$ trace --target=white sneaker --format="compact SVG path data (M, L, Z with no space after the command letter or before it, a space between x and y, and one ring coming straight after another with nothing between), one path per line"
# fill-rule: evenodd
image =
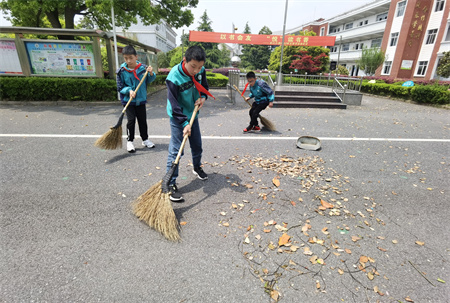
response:
M148 147L146 148L151 148L155 147L155 144L149 140L148 139L144 141L143 140L142 145Z
M133 142L131 141L127 141L127 151L130 153L134 153L135 151L135 147Z

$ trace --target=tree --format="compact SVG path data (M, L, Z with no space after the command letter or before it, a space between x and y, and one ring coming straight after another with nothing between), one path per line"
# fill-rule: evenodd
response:
M301 74L307 73L310 74L317 74L324 71L326 67L323 63L323 58L328 58L328 55L324 53L314 57L308 54L308 51L304 50L299 50L300 55L295 55L293 56L299 58L292 61L290 68L295 69Z
M330 50L321 46L285 46L284 49L282 67L282 73L288 73L293 70L291 68L292 61L296 60L295 55L299 55L299 51L307 51L307 54L313 57L318 57L321 53L325 53L328 56L322 56L320 59L323 66L322 70L325 71L328 65L329 59L328 55ZM269 64L269 69L272 70L279 71L280 65L281 49L281 45L272 52L270 57ZM316 36L316 33L312 31L302 31L298 34L301 36Z
M7 19L15 26L45 27L45 18L49 21L52 28L64 28L64 21L67 29L75 29L75 16L80 15L90 20L84 23L94 24L99 28L106 30L112 30L111 9L111 2L114 6L116 25L125 28L137 23L137 17L140 18L144 25L157 24L163 19L176 28L191 24L194 19L192 12L189 9L185 10L186 7L194 7L198 4L198 0L86 0L3 0L0 4L0 9L6 14L10 15Z
M443 58L440 59L439 64L436 71L437 75L438 75L445 78L449 78L450 76L450 51L442 53L444 54Z
M268 67L271 53L271 49L270 46L262 45L249 45L245 44L243 48L242 53L243 53L241 57L242 61L242 66L248 69L264 69ZM271 35L272 31L265 25L259 32L258 34L263 35Z
M166 68L170 66L170 60L166 53L162 52L158 52L157 54L158 66L160 68Z
M379 48L375 47L373 48L366 48L362 50L362 55L360 59L356 62L359 64L359 68L364 71L367 75L371 76L375 74L376 70L382 65L386 58L385 54L386 53Z

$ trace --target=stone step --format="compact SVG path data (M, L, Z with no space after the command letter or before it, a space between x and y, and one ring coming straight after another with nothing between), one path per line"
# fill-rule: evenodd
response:
M294 91L282 90L278 90L276 91L275 92L275 96L336 96L333 92L329 92L311 91Z
M340 102L306 102L284 101L276 101L275 99L273 106L275 108L319 108L340 109L346 109L347 105Z
M330 102L330 103L334 102L341 103L340 99L335 96L327 96L307 95L281 95L281 96L277 94L275 97L275 101L284 102L284 101L293 102Z

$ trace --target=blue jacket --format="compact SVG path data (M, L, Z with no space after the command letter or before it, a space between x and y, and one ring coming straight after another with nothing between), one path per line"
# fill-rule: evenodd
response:
M172 68L166 79L166 84L168 89L167 104L167 111L168 115L181 125L184 126L188 125L193 113L195 107L194 102L201 97L191 78L184 73L182 69L182 62ZM205 69L203 66L199 73L193 77L207 90L210 90L207 82ZM202 93L201 96L207 99L207 95Z
M274 95L273 91L264 80L256 80L255 84L252 86L250 86L250 91L249 98L254 98L257 104L262 103L266 103L273 102L274 100Z
M116 83L117 81L117 89L120 94L121 103L124 105L128 102L130 98L129 94L132 89L134 92L139 84L140 80L136 79L133 72L128 72L129 70L126 63L123 63L120 68L117 72ZM141 86L136 94L136 98L131 101L130 105L138 106L147 102L147 84L149 84L155 80L157 75L153 71L153 76L147 75L145 82ZM144 76L147 66L143 64L136 70L137 77L140 79ZM138 60L137 64L141 63Z

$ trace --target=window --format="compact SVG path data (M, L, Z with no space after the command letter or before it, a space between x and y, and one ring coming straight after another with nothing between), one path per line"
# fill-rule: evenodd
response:
M361 21L360 23L359 21L359 26L363 26L363 21Z
M323 27L321 28L320 29L320 36L324 36L324 34L325 28Z
M428 61L419 61L418 67L417 74L418 75L424 76L426 72Z
M449 24L447 29L447 33L445 39L445 41L450 41L450 24Z
M345 25L345 30L347 30L353 28L353 23L349 23Z
M391 33L390 47L391 46L396 46L397 44L399 34L398 32L396 33Z
M379 39L375 39L371 41L371 47L381 47L382 38L381 40L381 38Z
M363 49L364 43L359 43L358 45L358 42L355 46L355 48L356 50L361 49Z
M435 40L437 33L437 29L431 29L433 30L428 30L426 42L426 44L432 44L436 41Z
M389 75L390 74L391 64L392 66L392 61L386 61L383 68L383 74Z
M444 7L445 0L436 0L435 12L442 11Z
M347 44L343 44L342 47L342 51L348 51L349 49L349 43L345 43Z
M365 20L364 23L364 25L367 25L368 24L368 20Z
M377 21L382 21L387 19L388 14L387 12L382 14L377 15L376 20Z
M403 16L405 11L406 5L406 1L401 1L403 2L399 2L397 6L397 17L399 17Z

